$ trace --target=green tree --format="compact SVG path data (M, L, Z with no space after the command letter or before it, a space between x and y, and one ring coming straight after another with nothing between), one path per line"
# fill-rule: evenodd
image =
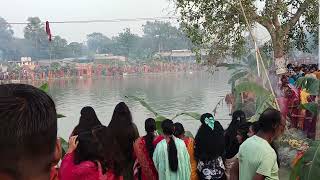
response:
M76 42L72 42L68 44L67 48L69 52L68 55L72 57L78 57L82 56L83 52L82 54L83 44L81 43Z
M67 57L68 50L67 47L68 44L66 39L64 39L59 36L55 36L49 46L50 46L50 53L49 51L50 58L59 59Z
M136 48L135 46L138 42L140 38L140 37L130 32L132 31L128 28L125 28L123 32L119 33L119 35L115 38L113 39L116 41L116 45L119 49L120 50L119 54L122 55L123 55L128 58L129 58L130 52L131 52Z
M306 37L306 31L314 36L318 36L318 18L319 13L318 8L319 7L318 0L231 0L176 0L177 9L181 15L181 20L188 35L197 46L204 47L211 47L213 57L220 57L227 54L235 55L239 56L245 52L244 46L245 42L244 34L247 30L247 25L241 8L240 1L243 6L245 15L248 19L251 28L259 24L266 28L271 36L272 45L274 53L274 59L279 62L280 59L284 58L286 51L292 43L299 50L307 51L306 43L308 40ZM318 38L315 38L315 44L318 44Z
M167 22L156 21L154 22L147 22L143 27L144 36L142 37L146 40L147 44L146 42L147 47L151 47L154 53L155 52L163 50L184 49L188 49L192 48L192 44L191 42L186 36L183 31L171 25L171 23Z
M29 17L27 21L28 21L28 25L24 28L24 35L25 39L29 40L32 44L33 49L32 56L34 58L48 58L49 56L49 43L47 35L45 31L44 25L38 17Z
M12 56L12 46L13 34L13 30L12 30L10 25L6 22L6 20L1 17L0 18L0 54L0 60L5 59L11 58Z
M96 53L108 53L110 52L109 45L111 44L111 40L106 36L101 33L95 32L88 35L87 36L87 45L89 50Z

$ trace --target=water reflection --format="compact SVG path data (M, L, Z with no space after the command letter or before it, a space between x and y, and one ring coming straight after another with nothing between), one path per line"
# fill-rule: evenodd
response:
M218 71L213 76L205 72L194 73L192 74L184 73L148 75L127 76L123 77L108 77L97 79L81 79L57 80L49 82L50 94L54 99L59 113L65 114L67 118L59 119L59 135L67 138L80 117L80 111L83 106L91 106L95 109L100 120L107 125L111 118L114 106L121 101L126 102L130 108L132 112L134 120L138 127L141 134L144 134L144 120L148 117L152 117L152 114L146 110L137 102L125 98L126 95L132 95L144 98L157 112L170 118L179 112L186 111L199 112L197 113L211 112L217 103L230 89L227 83L229 77L225 71ZM197 131L199 123L187 117L181 117L176 120L183 123L186 127L186 129L190 130L194 133ZM217 118L228 118L228 114L226 106L218 109ZM227 125L226 120L222 124Z

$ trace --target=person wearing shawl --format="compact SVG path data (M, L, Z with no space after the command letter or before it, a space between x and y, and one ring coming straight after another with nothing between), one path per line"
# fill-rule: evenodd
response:
M196 135L195 140L195 157L198 163L197 169L198 169L199 178L202 180L225 180L225 168L222 157L225 151L225 147L224 130L221 124L217 121L215 121L213 115L209 113L206 113L201 116L200 121L201 121L201 125Z
M154 152L153 157L153 161L156 169L157 169L160 180L190 180L191 171L190 160L188 152L184 141L180 139L173 136L174 130L174 125L172 121L167 119L163 121L161 125L164 135L164 139L158 143Z

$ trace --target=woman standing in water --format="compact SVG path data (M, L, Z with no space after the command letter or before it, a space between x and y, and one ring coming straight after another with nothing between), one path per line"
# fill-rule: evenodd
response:
M223 128L219 122L214 120L213 114L207 113L202 115L200 119L201 125L199 129L195 138L195 157L198 162L197 168L198 170L200 180L225 180L225 169L222 157L224 153L225 149L224 132Z
M179 138L185 142L190 158L191 170L191 175L190 179L193 180L198 180L197 167L197 163L195 159L194 152L194 139L190 137L186 137L185 134L185 130L182 124L180 123L176 123L174 124L175 130L174 135L178 138Z
M147 134L145 136L138 138L134 144L134 151L138 161L141 167L141 173L139 178L137 179L146 180L157 180L158 178L158 174L157 170L156 170L152 159L156 144L157 140L158 142L161 141L157 139L163 139L163 137L161 136L157 136L156 133L156 123L154 119L152 118L148 118L145 122L145 130Z
M131 113L128 107L124 102L119 102L121 103L117 104L114 110L113 115L108 127L110 129L111 133L111 137L115 139L118 143L120 145L121 153L124 154L126 162L127 162L126 166L124 168L124 180L132 180L133 178L133 167L135 159L133 150L133 146L134 142L139 136L138 130L136 126L133 122Z
M190 179L191 169L189 155L185 143L181 140L173 136L174 130L174 126L172 121L167 119L163 121L161 125L164 135L164 139L158 143L153 155L153 159L154 163L159 175L159 180L185 180Z

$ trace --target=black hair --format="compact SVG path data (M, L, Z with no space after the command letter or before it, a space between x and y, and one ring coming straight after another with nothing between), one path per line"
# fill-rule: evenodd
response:
M238 142L236 137L237 133L237 129L239 128L239 125L246 122L246 117L244 112L240 110L236 110L232 115L232 120L230 124L225 132L226 153L226 158L229 159L235 156L238 152L240 146Z
M93 130L93 134L97 140L99 144L98 146L99 148L99 153L101 157L103 157L104 162L105 166L107 169L111 169L115 174L115 175L119 176L123 175L124 171L124 167L126 167L127 161L126 162L126 157L123 153L119 144L115 138L113 136L112 132L110 128L105 126L101 126L94 129Z
M33 161L38 164L40 159L45 163L48 171L49 172L57 138L57 117L55 105L52 99L44 92L30 85L22 84L8 84L4 85L0 85L0 157L1 161L0 166L0 172L7 173L17 178L23 176L23 171L21 161L23 159L28 159Z
M259 119L260 131L267 132L272 132L274 133L276 129L279 125L281 122L281 115L280 111L276 110L277 109L268 108L260 115Z
M93 128L102 125L97 116L96 113L92 107L88 106L82 108L80 114L81 114L78 125L74 128L72 135L77 135L81 132L91 131L92 129Z
M154 119L153 118L149 118L145 120L145 130L147 133L144 137L144 139L146 143L146 149L148 150L149 156L152 160L153 156L154 150L155 149L153 144L154 136L155 138L154 132L156 129L156 123Z
M139 137L139 134L136 126L133 122L131 113L128 107L124 102L119 102L121 103L117 104L114 110L111 121L110 122L108 128L109 126L112 135L117 141L121 147L121 151L126 155L126 160L130 162L134 160L132 156L133 152L133 144L135 140Z
M257 121L251 124L251 128L255 134L260 130L260 123Z
M185 134L185 130L182 124L177 122L178 123L174 123L174 134L177 138L178 137Z
M249 129L252 124L251 122L248 122L240 124L238 129L237 132L238 134L242 136L244 142L248 137L248 135Z
M174 132L174 126L172 121L168 119L167 119L162 122L161 126L164 134L170 136L170 140L168 144L168 154L169 164L171 171L176 172L177 172L178 168L178 163L177 148L175 144L174 140L172 136Z
M201 160L203 161L216 159L218 157L223 155L225 150L225 142L223 134L224 134L224 130L220 123L221 122L215 121L214 124L214 128L213 130L208 126L205 123L205 119L208 118L213 117L213 115L209 113L206 113L201 116L200 120L202 124L201 125L196 135L195 140L195 157L197 161Z
M79 143L78 143L77 147L74 152L75 152L74 157L74 164L80 164L80 163L85 161L89 161L93 162L96 166L98 169L98 166L97 161L102 162L103 162L103 158L102 157L99 153L99 149L98 151L99 146L98 142L93 135L91 129L90 131L84 132L80 132L78 135L77 139ZM105 173L106 172L106 168L103 168L103 172ZM103 165L104 165L104 163L100 163Z

